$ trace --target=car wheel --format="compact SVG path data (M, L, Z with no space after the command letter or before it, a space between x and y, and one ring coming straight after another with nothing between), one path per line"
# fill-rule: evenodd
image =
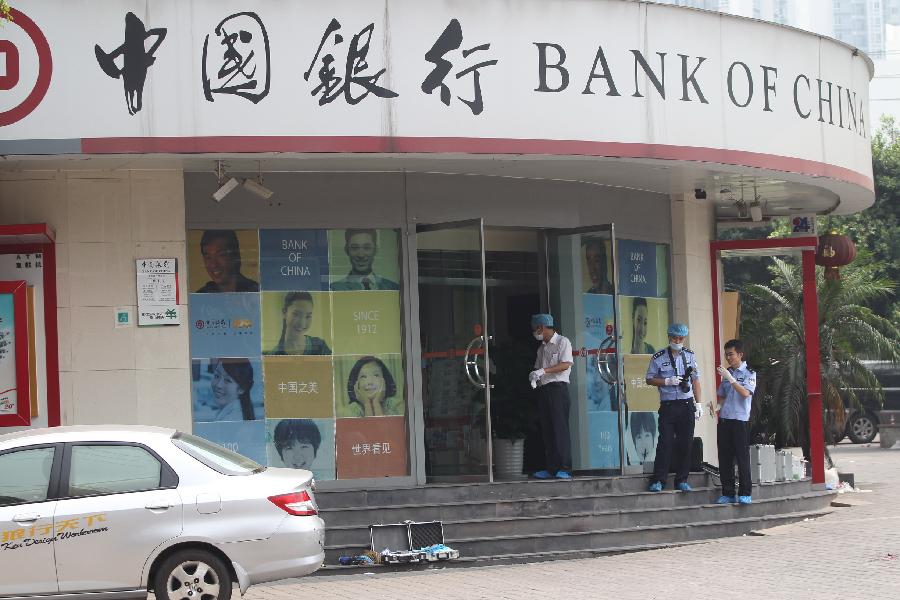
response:
M155 574L154 583L154 592L157 600L230 600L233 586L229 570L221 559L208 551L197 549L180 550L164 560Z
M850 416L847 427L847 433L853 443L868 443L872 441L877 433L878 429L877 423L870 414L863 412L857 412Z
M827 429L828 441L829 444L834 445L840 443L846 436L845 431L838 428L830 424Z

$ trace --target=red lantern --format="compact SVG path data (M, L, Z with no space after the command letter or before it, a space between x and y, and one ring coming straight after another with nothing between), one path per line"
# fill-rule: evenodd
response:
M848 237L833 231L820 237L814 263L825 267L825 278L834 281L840 281L840 274L838 268L846 265L853 261L856 255L856 248L854 242Z

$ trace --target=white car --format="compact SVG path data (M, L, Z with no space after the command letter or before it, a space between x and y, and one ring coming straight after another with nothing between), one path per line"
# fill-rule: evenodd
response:
M145 597L150 589L159 600L230 600L234 581L243 594L251 584L313 573L324 561L324 527L314 498L312 473L304 470L268 468L206 440L170 429L135 426L77 426L26 431L0 436L0 598L89 596L112 599Z

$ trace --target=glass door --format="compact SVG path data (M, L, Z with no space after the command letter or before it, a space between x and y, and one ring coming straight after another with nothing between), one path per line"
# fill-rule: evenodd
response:
M616 239L613 224L575 229L545 231L545 260L546 286L544 298L549 311L559 322L560 333L572 341L574 359L569 388L571 397L570 428L572 435L573 469L577 471L591 471L603 474L623 474L625 405L623 366L621 348Z
M426 477L429 482L492 481L492 465L490 406L489 334L487 327L484 227L482 219L467 221L417 226L417 247L419 310L422 354L422 380Z

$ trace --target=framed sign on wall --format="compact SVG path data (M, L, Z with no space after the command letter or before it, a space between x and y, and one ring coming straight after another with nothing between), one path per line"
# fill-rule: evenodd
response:
M46 223L0 225L0 281L24 281L26 285L26 303L30 305L27 311L33 322L26 325L33 346L28 364L31 383L29 390L32 408L27 426L18 422L10 424L0 420L0 432L4 426L14 429L20 426L38 427L53 427L61 424L57 318L58 314L56 282L56 251L53 231Z
M0 426L26 426L31 424L30 376L29 365L27 298L27 284L23 279L14 281L0 281Z

